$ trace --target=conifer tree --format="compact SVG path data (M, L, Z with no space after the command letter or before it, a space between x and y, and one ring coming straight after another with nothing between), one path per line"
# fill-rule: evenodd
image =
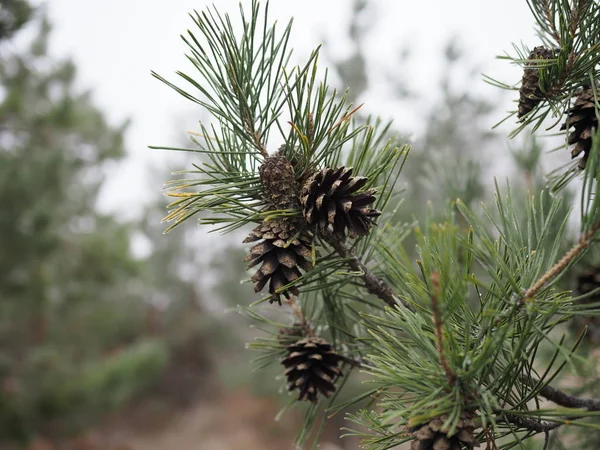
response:
M297 444L302 448L321 427L318 420L359 404L360 410L347 416L352 424L343 433L361 436L365 449L384 450L409 441L411 449L544 448L554 444L549 433L559 429L599 429L600 400L560 389L558 376L595 363L582 360L580 346L585 330L573 336L562 324L575 316L596 316L598 310L561 285L569 269L594 249L600 227L598 99L597 81L600 77L600 2L593 0L528 0L539 29L540 43L521 48L511 60L525 69L519 86L488 80L499 87L515 90L517 126L512 136L527 128L536 134L543 123L561 128L577 160L553 174L550 187L555 193L576 178L584 181L579 193L579 235L565 251L569 216L561 196L531 196L521 190L497 189L493 204L479 214L458 198L449 198L444 212L436 211L413 225L394 220L402 206L402 194L394 189L410 150L379 119L361 121L345 93L334 92L317 67L318 49L300 67L289 67L291 23L282 30L268 19L268 3L253 2L249 9L240 7L242 28L235 28L230 17L213 8L191 14L196 28L183 36L193 72L177 72L187 87L153 75L212 114L214 122L203 125L191 148L170 148L204 154L210 159L167 184L167 194L174 198L166 219L174 227L203 211L199 222L223 233L247 227L248 257L255 292L264 292L259 301L240 299L241 309L259 323L266 335L251 346L261 351L260 365L281 364L281 383L291 391L291 402L307 404ZM337 400L349 376L358 371L364 376L364 392L345 403ZM272 319L271 308L286 308L289 312L288 324ZM522 157L523 166L538 160ZM416 249L406 247L410 235Z
M169 360L178 361L192 339L199 341L201 324L186 325L201 313L191 314L188 305L198 300L192 283L182 278L177 264L184 258L165 247L179 248L175 237L152 249L146 258L136 258L131 251L134 233L138 233L141 227L96 209L95 204L109 168L125 156L124 140L127 122L113 126L94 102L92 94L77 87L77 70L72 60L54 57L48 47L52 29L41 9L16 21L18 11L30 10L26 2L10 1L0 4L0 28L9 23L12 35L0 35L0 284L0 448L13 448L9 442L78 431L109 411L126 405L160 378ZM155 330L149 302L162 306L164 328L178 330L167 339ZM9 39L20 37L18 26L27 19L34 39L14 45ZM150 239L162 233L158 218L142 229ZM208 369L208 356L202 345L196 345L194 358Z

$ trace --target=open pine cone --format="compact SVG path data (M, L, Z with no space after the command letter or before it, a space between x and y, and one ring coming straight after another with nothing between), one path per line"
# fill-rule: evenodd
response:
M244 262L249 262L248 269L263 263L251 279L255 284L255 292L260 292L269 282L270 303L277 302L281 305L280 294L288 298L290 294L299 295L298 289L295 285L282 292L275 292L302 276L300 270L309 271L312 267L312 237L305 229L306 225L301 218L293 217L279 217L264 222L258 225L243 242L247 243L263 240L251 248L249 254L244 258ZM299 209L298 198L299 190L292 164L279 151L273 155L266 157L259 169L261 184L263 188L263 193L269 210Z
M539 80L540 76L538 67L526 67L523 74L518 107L518 117L520 118L532 111L539 102L543 99L544 95L539 86ZM541 46L539 46L534 48L528 58L531 60L545 60L550 59L554 56L553 51ZM531 66L532 62L527 65Z
M327 168L316 173L303 186L300 197L300 202L304 216L309 225L313 226L323 233L332 233L345 237L347 228L351 237L368 234L370 227L374 224L373 219L380 215L381 211L369 207L375 200L375 189L369 189L363 192L358 192L369 180L365 177L352 177L352 168L341 167L337 169Z
M565 123L561 126L561 130L569 129L568 136L568 144L571 145L575 144L571 151L572 158L576 158L583 153L579 163L581 169L585 168L586 163L592 144L592 135L594 130L598 128L598 120L595 111L595 102L593 90L589 87L579 92L575 101L568 113L568 117Z
M288 346L288 354L282 362L286 369L285 374L288 381L288 390L299 390L298 400L308 400L316 404L318 393L328 398L335 390L334 382L341 374L338 364L343 359L333 351L331 345L322 339L314 337L307 337Z
M255 292L260 292L269 281L270 303L277 302L281 305L280 294L288 298L290 293L294 295L299 295L297 287L293 286L280 293L275 292L301 276L300 269L307 271L313 267L311 245L311 237L307 234L298 230L293 221L287 218L278 218L264 222L256 227L244 241L244 243L257 241L262 239L262 241L251 248L249 254L244 258L244 262L249 262L248 269L261 263L263 263L251 279L255 284Z
M411 445L411 450L461 450L461 448L466 448L471 450L475 447L479 447L479 444L475 438L474 431L476 427L474 422L470 414L465 412L462 416L457 425L453 434L449 436L442 428L443 424L448 418L446 415L434 419L429 422L414 428L411 431L414 438Z

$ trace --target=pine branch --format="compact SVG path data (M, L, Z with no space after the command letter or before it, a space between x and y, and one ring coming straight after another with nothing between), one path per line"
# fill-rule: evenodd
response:
M579 0L577 6L574 6L571 11L571 23L569 29L569 33L572 39L574 39L581 22L581 20L584 14L586 9L590 6L591 0Z
M519 115L519 126L510 134L512 138L532 124L534 132L550 117L560 117L569 106L569 101L581 86L588 84L590 79L597 79L600 75L600 55L598 51L600 44L600 4L593 0L526 0L539 28L539 36L547 50L552 51L552 56L542 63L532 60L526 55L531 55L531 49L526 46L519 48L515 45L516 55L501 57L521 66L528 72L534 63L539 70L539 87L542 91L535 95L540 99L525 115ZM489 79L492 84L503 89L517 90L519 88L511 83L504 83ZM561 121L557 120L550 127L551 129ZM524 94L523 85L521 85L520 94Z
M537 432L547 432L555 429L564 424L564 422L558 422L530 418L504 412L498 412L504 417L497 422L504 423L515 425L518 427ZM574 417L572 418L566 418L561 420L574 420L579 417Z
M600 222L598 222L586 233L582 235L579 241L553 266L536 281L533 286L527 289L520 300L520 305L523 305L534 298L540 290L555 278L578 256L586 249L590 246L593 237L600 228Z
M546 21L551 35L556 41L560 47L561 41L560 34L557 29L554 22L554 14L551 10L551 0L544 0L544 13L545 17L544 17Z
M362 272L362 278L366 287L368 292L376 296L388 304L389 306L394 307L400 302L405 307L412 311L413 307L405 301L400 298L393 290L386 281L372 273L372 271L355 255L353 251L342 242L332 237L326 240L335 250L339 256L347 260L348 265L356 272Z
M563 392L551 386L547 385L540 390L540 394L545 398L561 406L571 408L585 409L588 411L600 411L600 399L583 399Z

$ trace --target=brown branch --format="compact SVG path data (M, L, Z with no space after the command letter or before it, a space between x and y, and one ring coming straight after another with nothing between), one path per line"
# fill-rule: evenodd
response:
M544 4L545 8L545 17L552 35L558 44L561 45L561 39L557 29L554 23L554 18L550 6L550 0L545 0Z
M376 296L392 307L396 306L399 302L405 307L412 311L415 309L412 306L398 296L385 280L376 276L354 253L351 249L345 246L345 244L334 237L332 237L326 240L342 258L346 259L348 264L352 270L362 273L361 277L368 292Z
M436 272L431 273L432 292L431 299L432 305L433 319L438 352L441 365L446 375L450 385L454 385L456 381L456 376L450 367L446 358L445 355L443 343L443 336L442 327L443 323L439 309L438 297L440 290L439 274Z
M497 414L502 415L506 420L502 419L503 422L508 423L537 432L548 432L570 422L583 418L585 416L568 416L555 420L545 420L528 418L498 410ZM546 384L539 392L540 395L562 407L587 410L588 411L600 411L600 399L583 399L566 393ZM524 383L528 380L523 379Z
M300 307L296 301L294 296L292 295L291 294L289 298L285 300L290 306L293 313L296 318L302 322L306 322L306 320Z
M526 302L531 301L546 284L553 280L557 276L584 250L588 248L594 235L600 228L600 222L597 222L588 232L581 236L580 240L554 265L535 282L533 286L526 290L520 300L520 305L524 305Z
M500 411L498 414L503 416L497 421L500 423L506 423L514 425L518 427L538 432L546 432L557 428L565 424L565 421L575 420L579 417L564 418L559 422L538 419L534 419Z
M580 23L585 11L588 7L591 1L587 0L579 0L578 5L572 8L571 13L571 21L569 31L571 38L574 39L576 35L577 30L579 27Z
M551 386L547 385L540 390L540 394L545 398L561 406L571 408L584 409L588 411L600 411L600 399L583 399L563 392Z
M292 294L289 298L284 301L289 304L293 314L300 323L306 335L311 336L315 336L315 331L305 317L296 299Z

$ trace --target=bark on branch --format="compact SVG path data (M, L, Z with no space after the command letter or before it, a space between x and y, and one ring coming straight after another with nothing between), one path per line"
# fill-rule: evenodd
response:
M355 255L353 251L342 242L332 237L326 241L332 246L339 256L345 259L352 270L362 273L361 277L368 292L378 297L390 306L394 307L399 303L405 307L412 311L413 307L398 296L389 285L386 281L376 275Z

